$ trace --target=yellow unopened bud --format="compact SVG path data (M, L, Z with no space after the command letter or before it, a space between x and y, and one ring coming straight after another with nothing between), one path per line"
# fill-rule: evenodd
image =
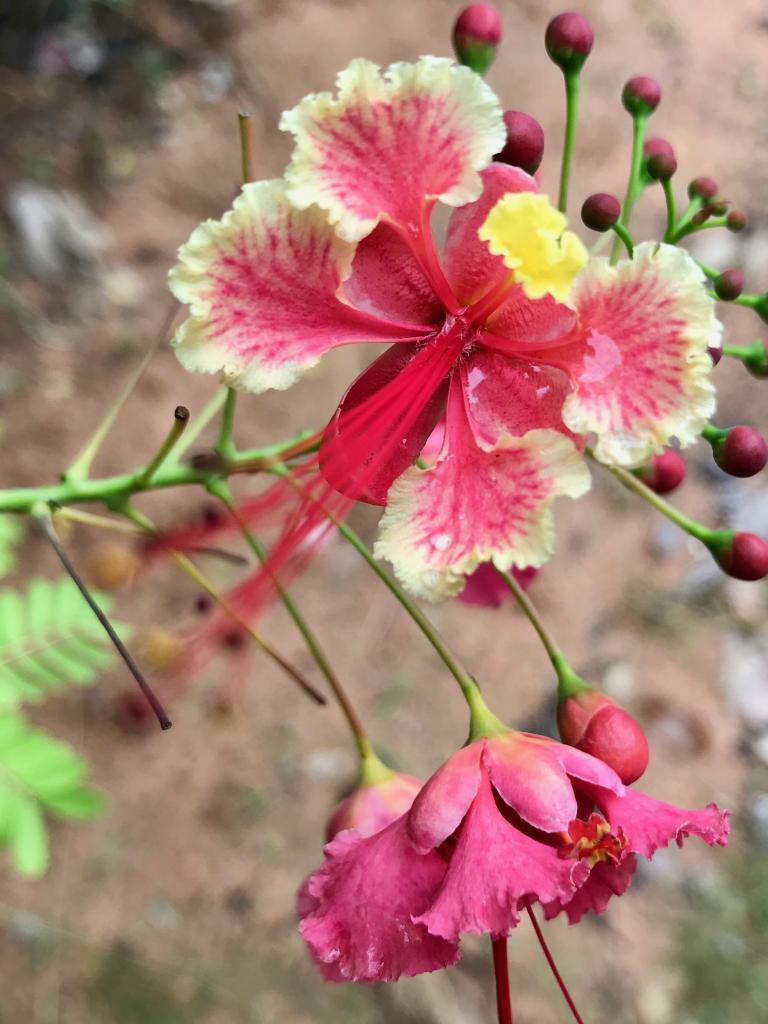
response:
M139 560L136 554L128 545L113 541L105 541L97 544L91 552L88 561L88 574L94 585L105 590L114 590L130 582L133 578L139 566Z
M162 670L170 666L180 654L182 649L182 642L178 634L161 627L155 627L148 630L142 640L140 647L140 653L142 657L153 670Z

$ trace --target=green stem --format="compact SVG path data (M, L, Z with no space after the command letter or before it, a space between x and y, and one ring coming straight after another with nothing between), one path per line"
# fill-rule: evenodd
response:
M245 185L253 180L253 128L251 115L247 112L240 112L238 115L238 124L241 154L241 160L242 178Z
M632 259L634 254L634 242L627 228L626 228L620 221L613 225L612 229L617 236L625 246L629 258Z
M101 502L109 505L123 498L141 492L191 484L207 485L213 474L208 471L166 460L149 481L145 480L146 468L142 468L126 473L97 479L63 480L56 484L0 490L0 512L28 513L35 504L64 505L79 503ZM226 471L230 474L253 472L255 463L259 469L279 456L282 452L296 447L297 436L283 442L241 453L228 461ZM183 439L189 441L189 435L197 424L193 424ZM298 441L307 436L307 432L301 432Z
M165 314L158 330L148 350L138 366L130 376L117 398L107 411L94 433L64 474L64 479L75 482L87 478L93 461L114 424L125 403L132 393L169 331L178 310L178 302L174 299Z
M564 78L566 94L566 120L559 189L558 207L561 212L567 213L568 197L577 125L580 88L580 70L564 71Z
M337 525L341 535L370 566L384 585L406 610L432 646L446 668L458 683L471 711L476 707L479 694L479 687L462 665L420 608L376 559L368 546L347 523L340 521Z
M218 438L214 447L215 452L224 459L229 460L237 455L237 450L233 438L234 418L236 406L237 393L233 388L228 388L224 403L221 425Z
M202 410L199 415L193 418L190 426L183 437L169 455L174 461L178 461L197 439L203 431L219 412L226 401L229 390L226 386L222 386L214 394Z
M261 634L239 616L226 599L188 557L180 552L173 552L171 558L193 581L198 586L248 635L265 654L269 657L312 699L319 705L325 705L326 700L284 656ZM145 515L126 501L121 507L120 512L128 519L135 524L146 534L156 534L157 530L153 522Z
M547 629L529 597L511 573L497 569L539 637L557 674L560 699L573 696L590 688L588 684L575 672Z
M613 466L594 460L603 468L607 470L625 486L690 535L706 545L717 544L718 540L731 534L727 531L715 531L691 519L667 502L628 470L618 466ZM587 449L587 454L594 459L594 455Z
M292 597L273 576L273 581L284 607L301 635L311 655L327 682L348 724L358 749L360 756L363 761L374 753L361 719L327 657L317 638ZM265 548L240 516L228 485L223 481L214 481L209 486L209 491L221 500L237 523L244 538L262 565L267 561L267 553Z
M725 227L727 223L727 217L712 217L708 219L701 224L695 224L689 223L683 226L678 226L671 240L676 243L689 235L713 228Z
M189 410L184 406L177 406L174 412L174 421L164 441L145 469L140 480L142 486L148 486L157 471L165 461L186 428L189 421Z
M676 223L676 203L672 178L662 181L662 187L664 192L667 214L667 223L664 237L664 241L669 241L674 232Z
M631 163L627 187L620 218L622 225L628 228L635 203L638 196L642 190L642 181L641 177L643 158L643 149L648 114L641 113L633 116L633 137ZM615 263L619 256L622 241L618 236L614 241L611 253L611 263Z

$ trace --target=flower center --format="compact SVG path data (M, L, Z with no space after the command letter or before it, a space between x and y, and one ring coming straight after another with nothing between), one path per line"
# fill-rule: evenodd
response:
M568 841L558 850L558 854L562 859L571 858L581 861L586 860L591 868L601 862L608 862L615 866L622 860L628 841L621 827L616 835L612 834L609 823L598 814L592 813L586 821L577 818L571 824L567 833Z

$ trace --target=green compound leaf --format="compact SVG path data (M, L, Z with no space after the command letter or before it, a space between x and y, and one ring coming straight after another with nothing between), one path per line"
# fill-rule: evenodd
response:
M0 515L0 577L5 576L15 565L15 548L23 536L23 530L19 521L16 517L8 515Z
M39 877L48 865L49 853L44 811L65 818L93 817L102 811L103 801L99 794L85 785L86 765L68 745L29 725L19 713L9 711L0 713L0 843L9 847L12 863L20 873L30 877Z
M0 589L0 711L13 708L24 702L39 702L47 696L72 684L86 685L92 683L110 664L113 658L113 649L102 627L71 580L64 577L58 580L36 579L30 582L25 593L9 588ZM109 607L108 598L99 594L96 598L106 613ZM118 626L118 632L126 632Z

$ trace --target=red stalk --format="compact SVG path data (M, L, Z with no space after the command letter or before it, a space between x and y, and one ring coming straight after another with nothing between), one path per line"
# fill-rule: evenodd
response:
M513 1024L513 1019L509 987L509 976L507 946L507 936L492 939L493 960L495 977L498 1024Z

